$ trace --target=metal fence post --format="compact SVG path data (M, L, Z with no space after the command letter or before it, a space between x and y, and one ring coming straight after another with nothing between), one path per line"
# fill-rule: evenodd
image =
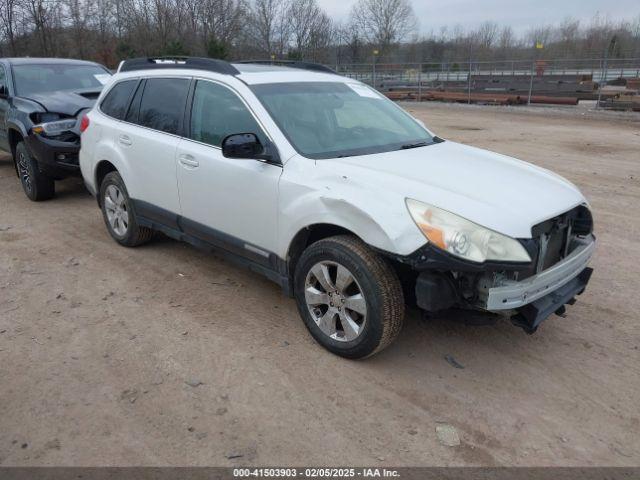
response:
M375 57L372 66L372 85L375 90L376 88L376 70Z
M418 69L418 102L422 102L422 64L419 64Z
M603 65L601 73L601 81L598 90L598 96L596 105L596 109L599 109L600 105L602 92L603 84L607 85L606 84L608 64L608 60L609 48L605 49L605 56Z
M528 100L527 105L531 105L532 92L533 88L534 69L535 65L535 61L533 60L532 59L531 66L530 83L528 96Z
M472 61L471 57L469 61L468 78L468 104L471 104L471 95L472 75Z

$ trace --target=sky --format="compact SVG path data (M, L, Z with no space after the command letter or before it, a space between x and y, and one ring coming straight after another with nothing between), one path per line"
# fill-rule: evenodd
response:
M517 34L523 34L533 27L548 24L557 24L569 16L587 23L598 13L603 16L607 16L612 20L631 20L640 14L640 0L475 0L410 0L420 23L421 32L426 33L430 31L439 32L441 25L451 28L458 23L466 29L473 29L486 20L494 21L501 25L511 25ZM351 7L357 0L318 0L319 4L336 20L347 19Z

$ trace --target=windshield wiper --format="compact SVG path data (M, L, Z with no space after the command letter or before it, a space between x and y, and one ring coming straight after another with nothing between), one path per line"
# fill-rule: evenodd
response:
M431 144L428 142L423 142L425 141L411 144L406 144L401 146L401 149L410 149L417 148L429 145Z

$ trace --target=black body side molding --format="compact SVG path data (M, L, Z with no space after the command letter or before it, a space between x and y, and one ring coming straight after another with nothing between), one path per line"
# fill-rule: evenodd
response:
M280 285L287 295L292 295L292 288L288 271L288 264L276 254L250 244L242 240L146 202L140 200L132 199L133 205L138 223L142 226L154 229L163 233L171 238L188 243L202 250L215 253L226 260L260 274Z

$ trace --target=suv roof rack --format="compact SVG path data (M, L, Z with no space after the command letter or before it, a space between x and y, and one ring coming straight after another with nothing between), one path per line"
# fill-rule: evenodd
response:
M238 75L240 72L228 62L223 60L197 57L185 57L144 57L125 60L120 63L117 72L123 72L139 70L156 69L172 69L179 68L203 70L218 73L230 75Z
M238 61L233 63L242 64L276 65L307 70L333 74L337 74L337 72L329 67L321 64L301 61L281 60L247 60L245 61Z

